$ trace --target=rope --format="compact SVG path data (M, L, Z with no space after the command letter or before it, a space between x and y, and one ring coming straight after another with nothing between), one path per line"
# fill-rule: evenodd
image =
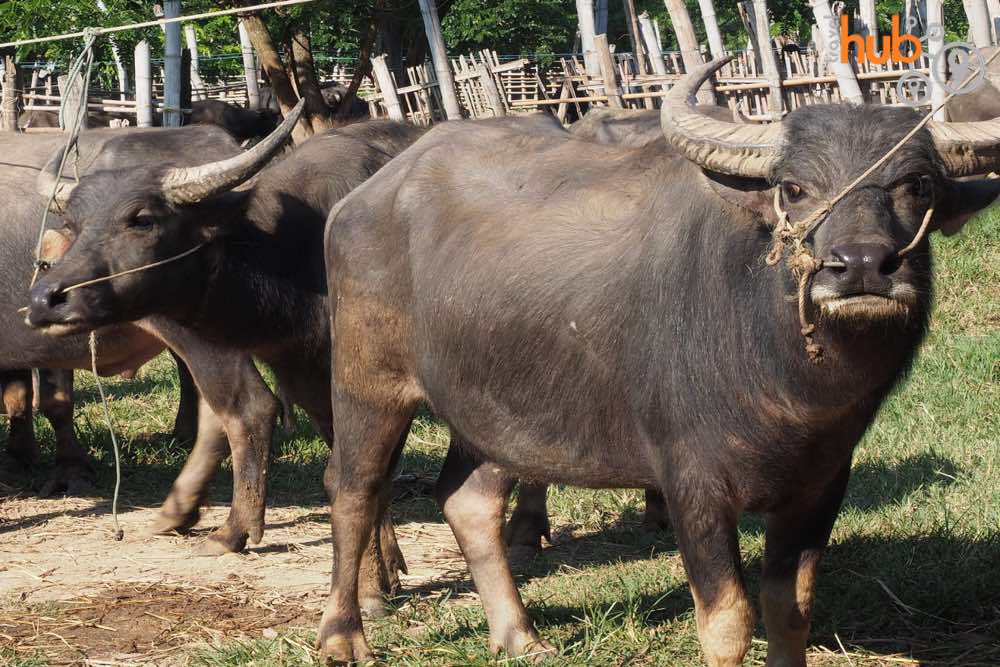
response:
M180 22L201 20L221 16L250 13L264 9L310 3L316 0L282 0L275 2L271 2L250 6L224 10L219 10L172 18L166 18L108 28L89 28L82 31L46 37L21 40L0 44L0 49L19 46L86 37L89 31L94 31L96 35L110 34L124 31L171 24Z
M141 272L171 263L189 256L202 249L207 243L201 243L177 255L155 262L138 267L122 271L106 276L96 278L72 285L61 289L61 292L66 293L78 289L110 281L116 278Z
M54 203L61 184L61 180L70 151L75 149L76 157L74 169L76 179L79 183L79 152L78 141L84 119L87 113L87 102L94 57L93 47L98 34L89 28L85 33L83 50L73 62L69 70L68 79L71 88L79 81L80 86L76 116L67 122L67 105L70 101L70 95L65 95L59 108L59 122L69 133L61 156L53 188L43 212L35 253L34 270L30 285L34 285L43 266L41 255L44 235L50 210Z
M115 460L116 479L112 505L112 515L115 531L114 537L116 541L122 541L124 534L118 519L118 503L121 481L121 474L120 451L108 403L98 371L97 354L97 336L96 331L91 331L89 341L91 357L91 365L103 407L104 417L111 437Z
M809 320L807 302L813 278L822 268L845 268L845 264L839 261L818 259L811 252L808 241L837 205L871 175L883 166L931 121L933 117L958 95L978 74L981 69L986 69L1000 54L998 49L986 61L982 67L971 73L956 90L948 94L942 102L925 116L884 155L834 197L801 221L791 224L788 214L781 206L781 187L776 187L773 204L778 220L773 232L773 244L765 260L767 265L774 266L780 262L788 245L793 246L787 262L793 274L798 280L798 309L800 324L800 332L804 340L806 352L814 363L821 363L824 349L812 338L817 326ZM916 235L907 246L896 253L897 258L906 256L922 243L928 234L935 207L933 201Z

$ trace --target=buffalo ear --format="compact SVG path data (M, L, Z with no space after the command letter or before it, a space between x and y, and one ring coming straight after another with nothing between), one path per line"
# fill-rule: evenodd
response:
M248 190L227 191L221 195L211 198L196 205L198 215L192 221L192 225L197 225L199 234L205 242L228 235L239 222L245 218L252 191Z
M946 182L944 198L940 198L935 208L933 227L946 236L957 234L969 220L975 217L980 211L989 207L1000 197L1000 177L974 180L951 180Z
M737 177L710 171L702 170L710 188L720 197L728 203L751 212L763 218L764 222L772 226L778 223L777 214L774 209L774 186L764 179Z

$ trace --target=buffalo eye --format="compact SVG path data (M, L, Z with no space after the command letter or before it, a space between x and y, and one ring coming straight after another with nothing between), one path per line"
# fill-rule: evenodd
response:
M153 228L155 221L152 215L140 214L131 218L128 224L129 228L141 231L147 231Z
M909 183L910 192L915 196L922 199L925 199L931 196L933 192L933 183L931 177L926 175L912 177Z
M796 183L789 181L784 181L782 184L783 195L786 201L793 203L802 199L806 195L802 187Z

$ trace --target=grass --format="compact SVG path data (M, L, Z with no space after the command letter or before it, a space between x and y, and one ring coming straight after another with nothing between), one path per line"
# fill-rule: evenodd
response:
M1000 665L1000 409L1000 213L973 222L962 237L935 239L938 290L932 332L908 381L890 398L857 453L854 476L819 580L809 664L911 664ZM636 530L643 495L636 491L589 491L560 487L551 492L550 507L557 535L572 530L588 534L549 550L518 570L522 594L542 634L559 648L561 665L691 665L700 661L691 597L671 534L652 535ZM479 606L454 602L457 587L395 599L395 614L368 625L369 637L388 665L484 665L505 662L488 654L486 622ZM168 433L178 393L170 364L160 359L139 381L111 383L115 418L126 443L125 496L154 502L164 496L187 450L144 432ZM322 505L325 501L320 483L327 448L303 426L281 441L271 476L273 504ZM311 629L284 632L274 639L246 640L193 648L185 660L207 666L310 664ZM425 415L416 422L403 463L404 472L434 475L442 460L448 430ZM99 491L108 493L113 485L105 431L91 385L84 382L78 409L80 437L100 460ZM763 544L759 520L747 518L740 533L751 588L755 590ZM431 499L418 496L395 508L400 522L441 520ZM760 627L748 662L761 665L766 652ZM214 485L212 500L228 501L230 479L224 476ZM39 421L43 441L52 441L47 425ZM12 664L45 664L41 656ZM0 648L0 664L14 659Z

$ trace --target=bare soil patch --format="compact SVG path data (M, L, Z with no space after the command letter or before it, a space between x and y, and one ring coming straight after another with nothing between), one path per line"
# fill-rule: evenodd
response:
M206 509L199 529L186 536L145 536L142 531L156 516L156 507L128 507L119 515L125 538L115 542L109 501L92 498L41 499L16 496L0 499L0 648L23 658L40 654L61 664L176 664L184 652L200 644L266 636L273 630L292 628L315 629L328 588L332 553L328 517L325 507L273 508L269 510L264 542L241 553L212 558L193 555L197 546L211 528L222 523L229 509L223 505ZM398 527L398 535L410 569L401 579L408 591L467 581L467 570L448 527L439 523L409 523Z

